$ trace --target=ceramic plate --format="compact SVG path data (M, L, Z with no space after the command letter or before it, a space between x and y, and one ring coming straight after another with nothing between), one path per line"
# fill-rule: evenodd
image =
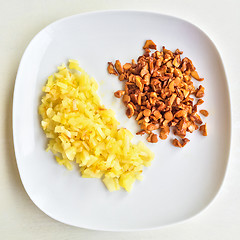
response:
M15 86L13 110L13 127L16 158L22 182L28 194L34 203L45 213L58 221L71 225L91 229L115 231L151 229L171 224L188 219L203 210L213 199L221 186L225 173L229 155L231 126L230 113L230 104L227 80L221 58L215 46L208 36L195 26L183 20L157 13L130 11L107 11L82 14L62 19L48 26L35 36L27 48L20 63ZM46 138L40 126L40 119L38 115L38 107L42 93L41 90L48 76L55 72L58 65L67 63L68 59L77 59L83 68L100 83L99 93L105 106L116 111L116 116L123 126L135 133L138 129L137 125L133 119L128 120L125 114L125 110L120 100L113 97L113 92L122 88L122 83L115 77L107 73L107 62L118 59L123 63L137 57L143 53L142 48L146 39L151 39L157 44L159 50L163 45L167 48L174 51L177 47L184 52L183 56L189 57L193 62L201 76L205 77L204 85L206 93L204 98L205 102L201 107L209 110L210 115L206 120L208 127L208 137L203 137L198 131L188 135L191 141L182 149L173 147L169 140L160 141L156 144L147 144L156 156L150 168L144 169L143 182L136 182L130 194L123 190L110 193L99 179L83 179L77 170L69 171L57 164L51 152L45 152L46 144ZM134 141L146 138L137 136ZM197 87L200 83L195 81Z

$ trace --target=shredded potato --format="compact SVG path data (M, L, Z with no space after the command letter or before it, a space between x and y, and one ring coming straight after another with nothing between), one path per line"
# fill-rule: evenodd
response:
M44 95L39 106L39 112L42 118L41 125L46 135L49 140L47 150L51 150L55 156L57 162L70 170L72 169L72 162L75 161L79 166L83 178L101 178L109 191L119 190L121 186L129 192L136 179L141 180L142 175L143 166L149 166L155 155L141 142L132 145L131 140L133 136L129 130L123 128L118 129L119 124L114 115L114 111L107 109L100 103L100 99L96 92L98 88L96 81L88 76L86 72L80 68L76 60L69 60L69 69L64 65L58 67L58 72L48 78L47 84L43 88Z

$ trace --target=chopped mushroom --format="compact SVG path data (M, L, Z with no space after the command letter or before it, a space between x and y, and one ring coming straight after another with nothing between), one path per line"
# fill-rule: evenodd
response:
M175 147L177 147L181 148L182 146L178 139L175 138L175 140L174 138L172 142Z
M200 112L203 116L207 117L209 114L207 110L200 110Z
M146 48L152 49L156 49L156 44L151 40L147 40L143 48L144 49L148 49Z
M157 135L153 133L149 133L151 134L147 137L147 141L153 143L157 143L158 141Z
M112 62L108 62L108 72L111 74L118 75L118 74L114 68L114 66Z
M187 138L185 138L183 139L182 140L183 144L182 142L182 147L183 147L189 142L191 141Z
M123 102L127 108L126 113L128 118L134 116L141 129L137 134L140 135L147 134L147 140L150 142L157 142L157 135L152 132L156 130L160 132L159 135L160 139L166 139L170 132L170 127L174 130L174 134L182 139L180 143L177 139L173 141L176 146L181 147L185 146L190 139L185 138L187 131L191 133L199 128L198 126L202 124L201 118L198 114L197 106L202 104L205 90L202 85L195 89L192 79L199 81L205 80L200 78L196 69L191 60L187 57L180 59L183 52L178 49L174 52L162 47L162 51L155 51L151 54L151 49L156 49L156 44L151 40L147 40L143 48L145 53L136 60L132 59L132 63L126 63L122 65L120 61L116 60L115 64L108 62L108 73L118 75L120 81L124 81L124 90L119 90L113 94L118 98L122 97ZM206 124L200 127L200 130L205 137L206 135ZM202 115L207 116L208 112L205 110L199 110ZM193 104L194 96L198 99L196 105Z
M117 71L120 75L123 73L123 69L119 60L116 60L115 65L115 67Z
M200 131L203 136L207 136L207 129L206 122L203 126L202 124L199 129Z

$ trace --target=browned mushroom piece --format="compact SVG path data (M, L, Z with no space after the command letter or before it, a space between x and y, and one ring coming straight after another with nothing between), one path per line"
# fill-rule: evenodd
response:
M123 102L125 105L129 103L130 101L131 100L129 95L126 94L122 96L124 97L122 98Z
M133 105L129 103L128 105L127 103L127 107L126 114L129 119L130 118L134 115L134 109Z
M199 98L196 104L196 105L200 105L204 103L204 100L200 99Z
M170 131L169 127L167 126L162 126L160 129L160 133L159 137L163 140L165 140L167 138Z
M112 62L108 62L108 68L107 69L110 74L113 74L117 76L118 74L116 70L115 71L114 66Z
M195 94L196 98L202 98L204 95L204 91L205 89L201 84L198 89L197 89Z
M199 111L203 116L207 117L209 114L207 110L201 110Z
M183 138L185 139L182 139L182 147L183 147L189 142L191 141L187 138Z
M149 133L151 134L147 137L147 141L153 143L157 143L158 141L157 135L153 133Z
M119 90L115 92L114 95L115 97L120 98L125 94L125 91Z
M145 134L146 132L143 130L140 131L135 134L137 135L141 135L141 136Z
M176 139L173 139L172 144L176 147L177 147L181 148L182 146L178 139L174 138Z
M115 65L115 67L117 71L120 75L123 73L123 69L119 60L116 60Z
M207 136L207 129L206 122L203 126L202 124L199 129L200 131L203 136Z
M176 136L180 137L181 140L174 139L172 143L178 147L184 147L190 140L186 137L187 132L191 133L198 129L198 125L202 125L202 120L198 113L198 106L202 104L205 90L202 85L195 89L193 80L202 81L195 67L190 59L186 57L181 59L182 50L177 49L174 53L163 46L161 51L156 51L157 45L151 40L146 40L144 47L144 51L143 55L139 56L137 60L132 59L131 63L126 63L122 65L117 59L114 66L110 61L108 64L108 73L117 75L120 81L124 81L124 90L119 90L114 93L115 97L122 98L123 103L127 107L126 114L128 118L134 116L141 129L136 135L148 135L147 140L152 143L156 143L158 139L158 135L152 132L158 130L160 139L167 139L171 127ZM199 127L201 132L205 137L207 134L206 124ZM199 111L204 117L208 116L208 110L201 110ZM152 54L150 49L156 49ZM197 104L193 103L197 97Z
M152 49L156 49L156 44L151 40L146 40L145 44L143 48L144 49L148 49L146 48Z
M205 78L200 78L196 70L195 70L191 72L191 76L197 80L199 81L203 81L204 79Z

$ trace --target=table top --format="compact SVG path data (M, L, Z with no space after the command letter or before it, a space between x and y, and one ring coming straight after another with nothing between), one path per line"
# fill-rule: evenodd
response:
M1 166L0 171L0 239L7 239L105 239L163 239L167 240L178 239L191 239L198 240L203 239L234 240L240 238L240 190L239 186L240 178L240 161L238 160L240 152L240 111L237 110L240 106L240 84L238 76L240 48L238 44L240 40L240 33L239 29L240 17L238 13L240 6L240 1L235 0L223 1L191 1L183 0L162 1L152 0L147 1L141 0L124 0L120 1L96 0L76 0L60 1L56 0L20 1L5 1L1 0L0 29L1 33L0 42L0 72L1 80L0 109L1 113L0 128L3 134L1 138L0 151ZM230 89L232 108L232 142L230 158L227 173L221 189L213 203L199 215L183 223L178 224L151 231L123 233L104 232L92 231L65 225L52 219L39 210L29 198L22 185L16 164L12 136L12 98L17 69L22 55L30 40L43 28L56 20L79 13L106 9L125 9L153 11L178 17L186 20L201 28L212 39L221 55L225 67Z

